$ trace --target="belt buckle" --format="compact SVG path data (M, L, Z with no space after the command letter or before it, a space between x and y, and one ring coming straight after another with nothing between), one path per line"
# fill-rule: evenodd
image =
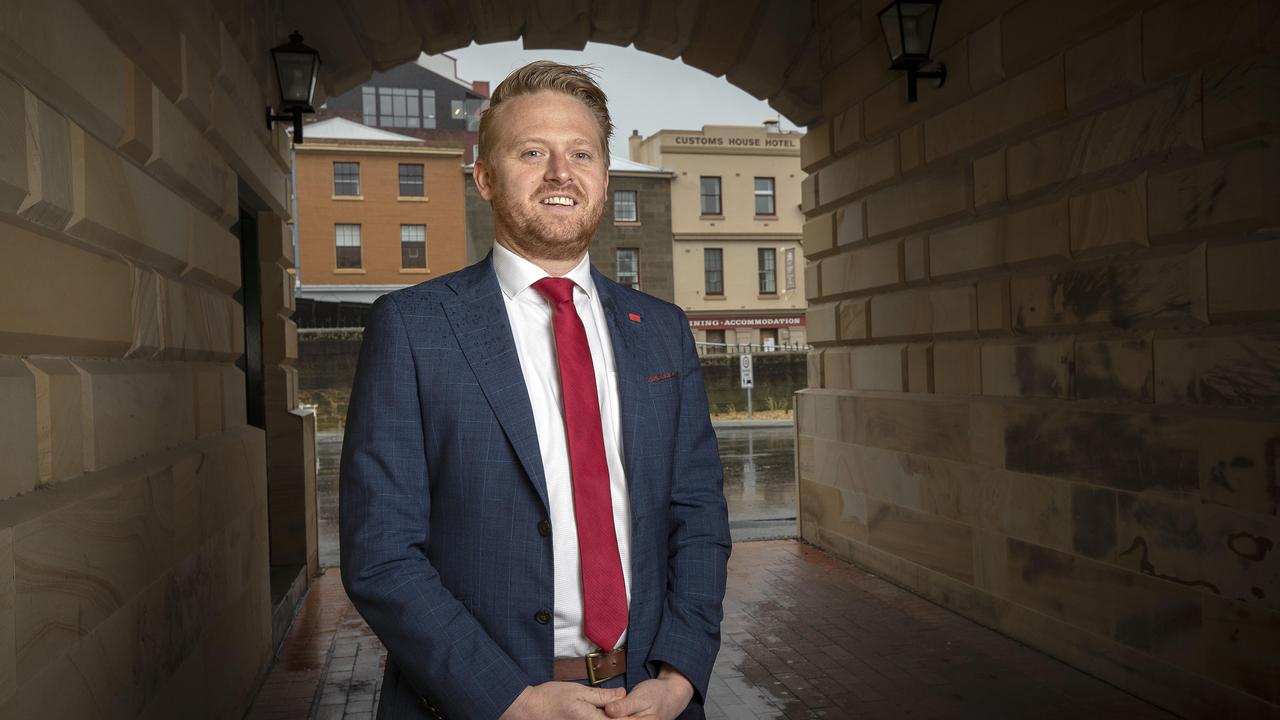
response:
M596 672L595 659L603 657L612 653L606 653L600 650L596 650L588 653L585 657L586 666L589 684L595 686L601 683L609 680L617 676L617 673L603 677L597 677Z

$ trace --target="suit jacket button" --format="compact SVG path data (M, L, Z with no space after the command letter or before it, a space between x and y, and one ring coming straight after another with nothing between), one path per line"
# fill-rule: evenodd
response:
M541 536L546 537L550 536L551 532L551 525L550 521L546 519L541 519L538 524L538 531Z
M549 624L552 618L551 613L546 610L540 610L535 613L535 620L540 624Z

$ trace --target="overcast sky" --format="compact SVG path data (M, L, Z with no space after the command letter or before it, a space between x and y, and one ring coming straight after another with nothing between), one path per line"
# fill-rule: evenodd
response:
M465 81L490 81L492 90L511 71L533 60L544 59L573 64L590 64L597 67L599 81L608 98L615 131L610 152L625 158L628 154L627 139L633 129L645 136L662 129L698 129L707 124L760 125L764 120L779 117L775 110L730 83L684 63L634 49L590 42L583 51L525 50L519 41L472 46L447 53L457 59L457 75ZM790 121L780 118L784 131L797 129Z

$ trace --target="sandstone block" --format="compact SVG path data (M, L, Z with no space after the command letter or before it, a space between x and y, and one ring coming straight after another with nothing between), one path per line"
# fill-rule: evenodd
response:
M1236 0L1202 2L1165 2L1144 12L1142 16L1142 32L1143 70L1148 81L1157 81L1220 59L1244 56L1258 50L1259 3Z
M260 212L258 216L259 240L259 259L264 265L274 263L286 268L295 268L295 262L291 231L282 216L267 212Z
M927 281L929 277L929 262L928 237L921 235L906 238L903 242L904 270L905 281L909 284Z
M246 401L247 402L245 373L233 365L224 367L222 387L223 391L223 426L227 429L237 428L245 425L247 421Z
M899 134L900 171L905 174L918 168L924 163L924 124L918 124Z
M843 152L861 143L863 138L862 127L862 106L858 104L841 111L836 115L832 125L833 139L833 150L838 153Z
M1272 239L1240 244L1221 246L1215 245L1207 248L1209 316L1215 321L1235 319L1267 319L1280 313L1280 288L1274 280L1275 269L1280 266L1280 241Z
M1009 598L1014 602L1047 614L1080 629L1109 636L1112 628L1112 606L1100 596L1120 585L1125 571L1110 568L1041 546L1010 538L1008 544L1008 561L1006 580Z
M912 124L933 117L943 108L949 107L967 97L969 84L968 73L967 43L959 42L936 54L935 59L946 65L948 72L946 83L939 89L931 81L923 80L918 83L918 101L907 102L905 73L897 74L889 84L885 85L866 98L862 105L865 138L876 139L890 132L900 130Z
M814 217L803 224L803 244L804 252L807 257L812 257L834 248L835 238L834 213L826 213Z
M1271 55L1250 60L1216 64L1203 70L1204 120L1204 137L1207 145L1217 145L1265 133L1274 128L1280 115L1280 63Z
M1198 154L1202 148L1201 129L1202 106L1198 84L1185 80L1163 85L1131 102L1080 119L1028 140L1010 146L1007 151L1007 184L1009 196L1015 199L1037 190L1083 176L1091 175L1136 162L1155 162Z
M969 415L970 455L972 462L978 465L1003 469L1005 464L1005 447L1004 442L1005 424L1004 401L984 401L976 399L970 405Z
M825 121L810 126L807 132L801 139L800 147L801 153L801 168L807 172L812 172L817 165L827 159L832 153L832 124Z
M1203 634L1206 672L1212 677L1229 686L1241 688L1251 695L1275 704L1280 695L1271 682L1274 648L1280 645L1280 614L1274 611L1224 599L1204 598Z
M818 174L805 175L801 182L801 211L806 214L810 214L817 206L818 202L818 192L817 188Z
M702 20L695 25L689 44L681 55L684 63L703 70L714 76L724 75L732 66L741 53L747 49L753 35L752 21L760 6L760 0L751 0L746 3L736 5L725 0L714 0L704 6Z
M234 359L235 355L232 334L232 313L240 310L239 306L227 296L189 284L165 279L163 283L164 308L163 315L163 357L171 359ZM264 358L270 356L266 344L271 332L264 322Z
M989 530L975 529L973 534L974 554L974 585L979 589L997 598L1003 598L1007 596L1008 541L1004 534Z
M40 479L42 483L63 481L82 474L84 453L82 426L83 418L81 378L77 370L68 360L51 358L31 358L26 361L35 379L36 395L36 415L38 422L38 441L40 456Z
M1144 173L1131 180L1116 186L1072 197L1070 201L1070 219L1071 251L1074 258L1148 246L1147 233L1146 177Z
M165 303L165 285L168 281L156 272L140 265L132 265L132 295L130 304L133 330L132 341L126 357L133 359L152 359L164 350L164 321L162 316Z
M1002 46L1001 39L1000 20L998 18L972 33L968 38L968 52L970 85L975 90L982 90L996 84L1005 77L1001 54Z
M932 343L911 343L907 347L908 391L914 393L934 393L934 356Z
M1155 340L1155 395L1158 403L1237 406L1258 409L1280 405L1280 334L1260 333L1254 335L1231 337L1165 338Z
M38 235L23 228L0 222L0 253L10 259L0 265L0 352L16 355L123 355L129 348L132 336L132 324L129 300L132 281L130 269L125 263Z
M212 115L210 102L213 86L214 72L207 57L193 46L192 36L184 33L180 35L181 75L181 91L176 102L177 106L185 113L190 121L201 133L208 128Z
M898 173L898 155L897 140L895 136L837 160L819 171L819 204L824 205L845 200L850 196L893 179Z
M861 241L866 238L865 223L865 200L858 200L836 209L834 213L835 239L837 245L842 246Z
M192 213L193 226L187 253L187 263L182 272L183 278L196 280L227 293L233 293L241 287L241 273L239 240L216 221L197 213Z
M1077 40L1086 37L1140 6L1142 0L1125 0L1110 3L1106 0L1091 0L1066 4L1055 3L1048 0L1034 0L1016 6L1002 17L1003 54L1006 70L1016 72L1040 59L1061 51Z
M206 134L220 155L269 207L278 216L286 218L289 214L286 187L287 174L275 160L269 146L269 136L265 130L258 130L259 124L245 115L243 108L248 105L257 106L261 101L238 100L236 95L223 85L222 75L215 85L211 98L211 122Z
M1069 256L1068 203L1060 200L933 234L930 240L930 270L934 277L944 277L993 268L1021 265L1050 260L1064 260Z
M904 268L901 241L888 241L874 244L832 256L822 262L822 282L825 293L832 294L880 289L901 285L904 279Z
M1143 85L1141 54L1141 19L1136 16L1070 49L1065 53L1067 105L1074 111L1089 108L1133 93Z
M23 87L5 77L0 76L0 213L15 214L27 196L28 187L26 111L25 102L26 93Z
M193 414L187 409L193 407L193 382L188 368L168 364L87 360L77 360L73 362L81 373L84 391L83 395L85 458L85 470L100 470L136 457L194 440ZM175 408L173 413L158 413L155 408Z
M811 342L830 342L837 339L837 303L828 303L821 305L810 305L806 313L806 329L807 339Z
M1081 480L1098 486L1177 497L1190 497L1200 493L1198 435L1198 423L1193 418L1137 412L1065 409L1059 405L1052 407L1008 404L1005 408L1004 446L1006 468L1022 472ZM984 351L984 392L987 388L985 355Z
M974 185L974 202L975 208L982 208L1004 202L1007 198L1006 168L1005 149L1001 148L995 152L976 158L973 163Z
M223 196L230 168L200 131L178 107L156 90L152 100L154 136L154 153L147 162L147 170L207 214L216 215L225 203Z
M1280 212L1266 188L1272 187L1280 161L1280 147L1249 147L1232 155L1185 168L1151 176L1148 183L1149 229L1152 238L1177 239L1212 234L1216 235L1275 224Z
M851 376L850 351L846 348L828 348L823 351L822 358L822 367L823 389L846 390L851 389Z
M1206 416L1202 421L1195 438L1195 446L1199 460L1200 498L1203 503L1230 507L1246 512L1276 515L1280 508L1280 499L1274 494L1273 449L1276 437L1280 437L1280 424L1259 419L1230 421Z
M820 44L820 67L824 73L832 71L865 45L862 34L862 17L857 8L833 2L829 7L834 8L825 19L820 10L815 24Z
M26 150L27 194L18 209L18 214L28 221L56 230L64 229L73 212L73 173L71 151L70 125L65 118L27 90L24 94Z
M1011 282L1011 302L1015 329L1019 330L1086 325L1107 325L1118 328L1163 325L1197 326L1207 323L1204 248L1200 247L1182 255L1137 262L1105 264L1035 276L1014 278Z
M916 179L895 184L872 193L866 198L867 236L874 237L892 232L904 231L961 215L969 211L971 194L971 177L966 167L950 167L926 174Z
M127 61L120 49L78 2L71 0L15 0L0 7L0 41L8 50L0 60L0 67L9 77L22 78L30 91L103 141L114 145L124 126L126 95L124 88Z
M1072 397L1072 382L1073 346L1069 340L1034 343L989 343L981 347L981 387L985 395L1011 397L1038 397L1064 399Z
M1064 80L1062 58L1055 58L1013 78L925 121L926 159L930 162L984 144L1003 135L1018 132L1061 115L1065 110Z
M871 324L872 336L878 338L910 337L915 336L923 337L929 335L933 328L932 305L928 290L911 290L902 292L880 294L870 298Z
M7 459L0 467L0 498L8 498L34 489L40 483L40 456L38 440L42 424L38 412L36 379L20 359L0 359L0 403L6 410L0 423L0 455Z
M838 305L839 340L862 340L867 339L871 336L870 331L869 298L858 298L841 301Z
M877 390L897 392L905 392L907 388L907 347L903 345L878 345L852 348L850 352L850 362L852 374L852 390Z
M800 506L801 522L805 527L821 528L823 532L833 532L845 537L867 542L866 517L866 494L857 491L834 487L802 479L802 490L800 494Z
M153 94L155 87L142 68L131 62L127 66L125 81L125 91L127 95L125 122L123 133L117 146L120 151L140 165L145 165L154 150L153 107Z
M868 539L872 546L967 583L973 583L973 566L972 531L970 527L931 515L916 512L868 497Z
M1115 491L1108 489L1073 483L1070 490L1071 494L1070 503L1072 516L1071 533L1071 550L1078 555L1107 562L1115 562L1117 550L1117 503Z
M940 394L969 395L982 395L982 369L980 357L980 346L973 342L952 342L950 343L936 343L933 348L933 383L934 391Z
M1001 280L984 281L977 284L976 293L978 330L983 333L1006 334L1011 331L1010 284L1006 278Z
M1148 403L1154 400L1152 343L1145 339L1122 339L1124 340L1077 341L1075 347L1075 385L1076 397L1080 399Z
M804 272L805 294L806 300L811 303L822 295L820 284L820 271L819 262L815 261L810 261L805 263Z
M842 428L845 441L860 445L965 462L971 459L969 403L937 400L933 398L896 399L859 397L852 408L858 422L851 432Z
M842 111L858 103L894 79L886 66L887 50L882 36L858 50L847 60L824 75L821 90L823 114L828 117L835 117ZM837 152L843 147L839 141L839 122L837 122Z
M824 363L823 357L825 350L816 349L809 351L806 355L807 379L807 388L819 388L823 387L822 374ZM800 417L799 408L801 404L799 396L796 397L796 419L797 425L801 424ZM798 430L798 432L804 432L804 430Z
M144 172L122 158L114 150L74 127L71 133L72 162L75 179L74 216L68 226L68 232L81 240L144 262L159 269L178 272L184 267L191 228L192 209L187 203Z

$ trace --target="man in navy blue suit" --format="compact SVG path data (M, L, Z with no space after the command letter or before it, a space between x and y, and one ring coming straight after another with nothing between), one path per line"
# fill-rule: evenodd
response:
M586 253L606 204L610 121L603 93L583 69L539 61L516 71L498 86L481 121L474 180L495 213L495 251L477 265L379 298L367 326L348 413L341 472L342 576L350 599L389 651L378 717L529 720L544 718L700 718L717 651L730 544L720 462L694 343L684 313L673 305L616 284L591 267Z

